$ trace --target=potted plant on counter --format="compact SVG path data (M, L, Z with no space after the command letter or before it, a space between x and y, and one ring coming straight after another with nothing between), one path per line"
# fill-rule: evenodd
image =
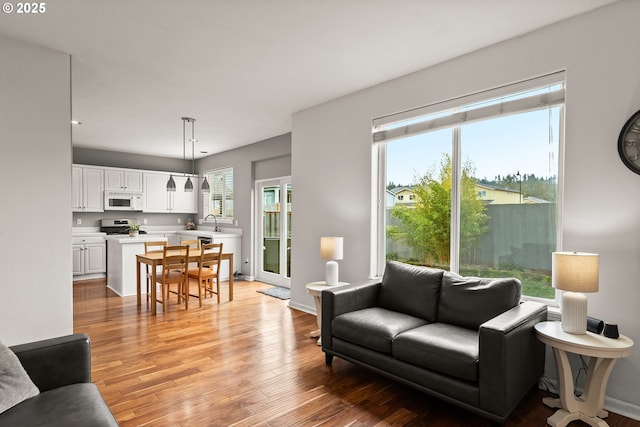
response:
M137 237L139 234L139 226L138 224L130 223L129 226L129 236L132 237Z

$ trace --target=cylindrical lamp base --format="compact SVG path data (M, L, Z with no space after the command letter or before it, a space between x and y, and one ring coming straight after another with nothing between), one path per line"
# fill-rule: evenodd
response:
M326 275L325 277L326 285L338 285L339 281L339 269L338 264L335 260L331 260L326 263L326 272L325 270Z
M575 292L564 292L562 296L562 308L561 312L562 322L562 330L565 332L575 334L585 334L587 325L587 298L583 293Z

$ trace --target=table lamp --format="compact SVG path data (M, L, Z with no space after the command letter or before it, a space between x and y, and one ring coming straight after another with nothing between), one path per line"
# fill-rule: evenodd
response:
M322 237L320 244L320 254L322 259L328 260L326 264L325 281L327 285L337 285L339 281L339 267L336 261L343 259L343 237Z
M599 287L599 254L572 252L553 252L552 257L552 284L554 288L566 291L562 293L561 306L562 330L568 333L577 334L585 334L587 323L587 298L583 292L597 292Z

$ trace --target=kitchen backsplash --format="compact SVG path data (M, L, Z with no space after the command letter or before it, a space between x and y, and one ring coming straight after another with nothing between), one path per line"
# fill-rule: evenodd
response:
M138 222L141 226L145 225L143 220L147 218L147 225L154 226L177 226L184 225L190 220L194 221L197 225L198 221L195 214L151 213L133 212L121 211L113 211L109 212L89 213L73 212L72 227L101 227L100 219L126 218Z

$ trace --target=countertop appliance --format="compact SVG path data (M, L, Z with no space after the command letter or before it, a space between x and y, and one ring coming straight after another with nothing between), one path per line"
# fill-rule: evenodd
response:
M105 233L108 235L129 234L130 223L136 222L128 219L120 218L122 219L102 219L101 224L100 231ZM139 234L146 234L146 231L142 230L139 230Z
M125 193L105 191L104 194L104 210L119 210L138 211L142 211L143 205L143 198L142 193Z

